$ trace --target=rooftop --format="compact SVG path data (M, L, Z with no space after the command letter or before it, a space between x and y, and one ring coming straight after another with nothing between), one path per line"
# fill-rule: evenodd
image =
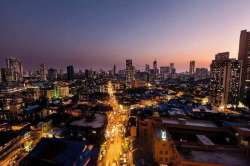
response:
M92 121L88 121L86 117L83 118L79 120L74 121L69 125L81 127L86 127L99 128L103 127L105 123L105 119L106 119L104 115L100 114L96 114L94 115L95 117Z
M249 160L238 150L220 150L212 149L208 150L200 149L196 149L180 147L179 146L178 150L180 153L181 157L185 160L191 160L197 162L206 163L223 164L229 166L248 166Z
M219 131L213 131L189 129L179 128L172 127L168 127L168 131L174 141L175 142L181 144L204 145L202 146L218 146L216 145L225 146L227 145L232 146L236 146L237 142L237 140L235 136L229 132L225 130L226 131L217 130Z
M176 119L164 119L163 117L162 121L163 123L173 125L182 125L189 126L200 127L213 128L217 128L217 125L215 123L208 121L192 120L180 119L174 120Z
M42 139L38 144L31 152L23 162L25 162L25 165L35 165L38 163L42 165L54 165L71 166L75 164L76 165L84 165L89 159L93 154L93 150L89 150L86 145L82 142L65 140L66 139L58 139L52 138L54 139Z

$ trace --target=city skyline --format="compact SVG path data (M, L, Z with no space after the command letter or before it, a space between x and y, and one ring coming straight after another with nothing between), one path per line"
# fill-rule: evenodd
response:
M0 165L7 166L166 166L249 166L250 160L250 25L248 16L250 15L250 1L242 0L185 0L71 0L13 0L0 2Z
M118 68L124 68L126 59L133 59L134 65L140 69L144 68L145 64L151 64L155 58L158 62L158 66L164 66L174 61L178 72L187 71L189 66L189 61L195 59L197 67L204 67L209 68L211 61L216 53L221 52L229 51L233 58L238 58L239 37L240 31L244 29L249 29L250 25L247 19L244 15L250 14L248 7L250 2L242 1L211 1L207 2L191 1L186 2L176 1L160 1L156 2L148 1L139 1L135 2L129 1L109 1L105 3L93 1L76 1L72 2L66 1L61 2L57 1L52 2L46 1L23 3L15 1L10 2L0 2L0 17L3 21L3 26L0 27L0 45L1 61L0 65L5 66L4 61L6 57L16 57L22 61L25 69L36 69L42 62L49 67L64 68L70 64L74 65L76 69L90 68L97 69L101 68L110 70L115 63Z

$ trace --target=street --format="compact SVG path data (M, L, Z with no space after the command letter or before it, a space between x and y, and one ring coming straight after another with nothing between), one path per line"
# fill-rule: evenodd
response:
M40 136L39 131L37 134L37 131L32 131L30 135L27 138L25 137L20 138L20 140L14 144L12 146L8 151L8 152L3 158L0 162L0 165L7 166L11 166L18 165L21 160L22 159L28 154L25 150L24 147L25 149L24 143L26 142L30 142L30 140L32 144L30 148L31 148L35 147L38 142L39 142L41 137Z
M109 104L112 106L113 110L111 113L108 113L108 122L105 133L106 142L104 142L104 146L102 146L100 155L101 155L102 160L98 162L98 165L103 166L109 166L128 165L132 165L128 163L127 162L127 155L125 151L124 152L125 138L125 125L128 118L128 114L126 109L124 109L122 105L119 105L114 94L113 86L112 85L110 81L108 84L108 92L110 96Z

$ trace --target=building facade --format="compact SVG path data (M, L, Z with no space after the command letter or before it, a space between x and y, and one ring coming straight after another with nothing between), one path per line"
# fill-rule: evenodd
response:
M238 59L242 61L242 74L241 78L242 86L243 90L248 87L250 87L250 32L246 30L242 30L240 36L239 46L239 50Z
M132 61L133 60L129 59L127 60L126 61L126 86L127 88L131 88L133 85L134 79L135 81L134 72L134 67L132 63Z
M211 100L214 105L219 106L224 106L228 104L237 104L238 99L240 94L241 76L241 72L242 68L241 61L234 59L230 59L229 56L229 52L222 52L224 53L220 53L216 54L215 58L216 59L212 61L211 67L210 65L211 71L211 82L210 86L211 90Z
M57 70L52 68L51 67L48 71L48 79L49 81L53 81L57 79Z
M170 73L170 67L168 66L161 66L160 69L160 75L163 80L169 77Z
M189 70L189 74L192 75L195 73L195 61L193 59L191 62L190 60Z
M197 80L201 80L209 78L208 77L209 73L207 68L196 68L195 75L194 73L194 78Z
M174 63L170 63L170 75L173 76L176 72L175 66Z
M45 64L41 64L40 67L39 71L40 69L40 80L45 81L47 80L47 76L48 72Z
M150 65L149 64L145 64L145 72L149 72L150 70Z
M23 67L21 62L15 58L7 58L6 61L6 69L8 72L7 71L8 79L7 81L21 81L23 78Z

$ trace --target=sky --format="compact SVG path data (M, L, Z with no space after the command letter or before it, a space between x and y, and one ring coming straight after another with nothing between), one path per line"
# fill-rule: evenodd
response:
M146 63L151 65L155 59L158 61L158 66L168 66L170 62L174 62L178 72L188 70L189 61L195 59L197 67L209 67L211 61L216 53L220 52L229 51L232 57L237 57L240 31L244 29L250 30L250 0L35 0L0 0L0 66L4 67L5 57L16 57L22 61L25 69L29 70L38 68L39 64L44 63L49 67L59 68L65 69L67 65L73 64L78 69L92 68L95 69L111 69L115 63L119 68L125 68L125 59L132 59L136 68L143 69Z

